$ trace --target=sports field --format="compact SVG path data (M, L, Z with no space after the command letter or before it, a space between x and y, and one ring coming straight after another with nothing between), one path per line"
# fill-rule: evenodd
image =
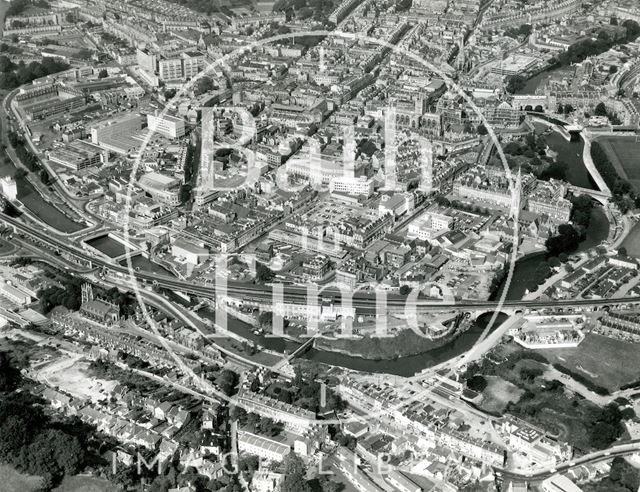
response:
M9 465L0 465L0 489L7 492L35 492L42 489L41 488L42 479L39 477L22 474Z
M636 223L625 238L622 244L623 247L626 248L628 255L638 258L640 257L640 223Z
M596 384L605 387L611 391L615 391L625 384L635 381L640 378L640 367L637 363L640 352L639 345L618 340L595 334L588 334L585 339L577 348L559 349L547 349L539 351L552 363L558 363L572 370L582 374Z
M636 192L640 193L640 141L636 141L636 136L611 136L607 137L598 138L597 141L604 149L619 175L623 178L628 180L634 187Z

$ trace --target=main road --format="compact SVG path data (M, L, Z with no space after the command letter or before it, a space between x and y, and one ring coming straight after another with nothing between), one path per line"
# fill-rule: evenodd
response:
M612 458L636 453L640 451L640 439L635 439L627 442L618 444L604 450L594 452L575 459L567 463L559 465L554 468L548 468L533 470L530 472L517 472L508 470L498 467L494 467L495 472L504 479L532 482L539 482L556 474L566 472L573 468L580 466L607 460Z
M195 284L191 281L181 280L161 274L138 271L130 272L128 267L94 255L88 251L75 245L66 238L57 238L48 231L39 229L0 212L0 221L10 226L17 232L28 235L46 247L66 253L91 265L102 267L121 277L132 277L143 283L153 283L162 288L178 291L205 298L216 298L215 285ZM640 304L640 296L634 296L611 299L539 301L507 300L502 303L495 301L478 301L466 300L450 302L421 298L410 300L405 296L394 294L386 294L386 300L383 304L383 309L404 310L411 312L414 308L420 311L451 309L473 311L504 309L533 309L562 307L573 308L581 306L588 307L615 305L627 303ZM272 303L274 296L274 290L271 286L234 281L227 281L226 295L239 297L245 300ZM349 291L343 294L351 297L351 303L358 313L375 315L377 302L375 293L368 291L353 292ZM307 304L309 292L305 286L283 285L284 301L296 304ZM338 288L328 288L319 292L319 297L341 304L344 299Z

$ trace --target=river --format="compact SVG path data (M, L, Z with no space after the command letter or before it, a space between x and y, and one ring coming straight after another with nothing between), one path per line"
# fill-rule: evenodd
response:
M560 159L567 163L567 173L566 178L568 182L574 185L590 189L597 189L583 161L583 140L569 142L557 132L545 135L546 141L550 149L558 154ZM534 253L519 259L516 263L512 280L506 298L508 300L517 300L522 298L525 293L527 285L540 262L545 261L545 253ZM585 239L580 243L577 252L582 252L594 247L607 239L609 231L609 223L601 204L596 204L591 213L591 218L589 226L585 232ZM536 132L543 132L548 126L536 123ZM504 285L497 291L501 293Z
M490 321L492 313L487 313L480 316L474 325L448 344L421 354L388 360L374 360L333 352L311 349L300 357L312 361L346 368L363 372L391 374L406 377L412 376L421 371L462 355L472 348ZM301 344L278 337L272 337L254 334L252 326L234 318L229 318L228 323L229 330L268 349L282 353L291 353ZM500 312L490 330L492 331L508 318ZM213 313L205 310L198 312L201 316L213 319Z
M582 137L577 140L567 141L559 132L554 132L544 135L545 140L550 149L556 153L558 160L565 162L567 164L566 177L566 181L573 185L588 189L598 189L589 172L584 164L583 154L584 144ZM535 123L536 133L542 133L549 127L541 123Z

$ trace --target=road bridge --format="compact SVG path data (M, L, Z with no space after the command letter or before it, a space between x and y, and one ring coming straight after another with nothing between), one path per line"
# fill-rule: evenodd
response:
M604 191L589 189L573 185L569 185L568 190L572 192L576 195L587 195L593 198L598 201L603 205L606 206L609 202L612 196L611 192L608 190Z

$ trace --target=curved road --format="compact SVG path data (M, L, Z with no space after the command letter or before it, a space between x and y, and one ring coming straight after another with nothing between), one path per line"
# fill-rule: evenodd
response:
M529 473L521 473L515 472L498 467L494 467L495 472L504 479L508 479L522 481L541 481L549 477L559 473L563 473L575 467L607 460L619 456L623 456L640 451L640 439L636 439L625 443L615 445L607 449L588 454L564 464L559 465L555 468L547 468L533 471Z

